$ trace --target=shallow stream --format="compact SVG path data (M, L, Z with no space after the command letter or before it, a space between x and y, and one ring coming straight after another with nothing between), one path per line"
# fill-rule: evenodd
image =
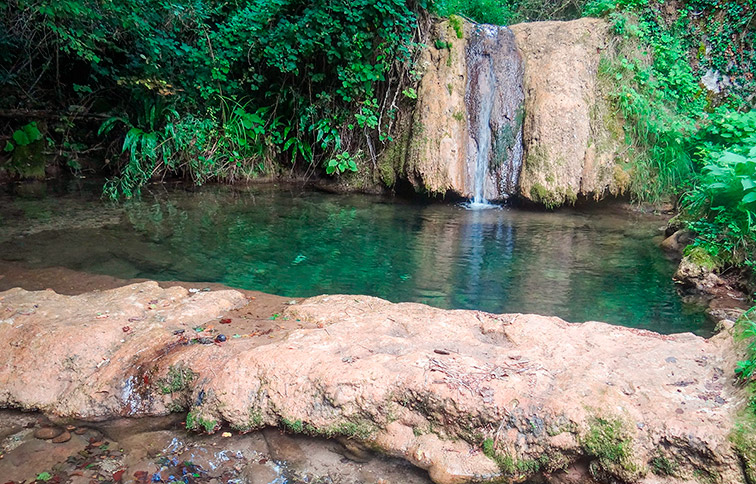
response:
M596 320L666 333L689 331L702 335L710 335L713 328L700 307L684 304L671 279L675 265L658 247L665 219L610 206L587 210L567 209L551 213L506 208L474 211L449 203L416 203L363 195L334 195L288 186L261 185L249 187L208 186L198 190L160 188L145 192L141 200L114 205L100 201L97 184L75 184L62 191L37 198L0 196L0 259L20 262L31 267L56 266L125 278L214 282L291 297L304 297L327 293L369 294L397 302L419 302L442 308L477 309L496 313L519 312L558 316L572 322Z

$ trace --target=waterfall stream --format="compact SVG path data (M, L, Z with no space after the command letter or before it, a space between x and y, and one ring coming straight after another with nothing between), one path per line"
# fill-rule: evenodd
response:
M523 84L523 64L511 31L505 27L479 24L472 33L466 48L467 83L465 98L468 125L467 168L468 191L472 196L471 208L484 208L492 206L488 200L504 200L516 192L523 152L522 141L522 128L524 93Z

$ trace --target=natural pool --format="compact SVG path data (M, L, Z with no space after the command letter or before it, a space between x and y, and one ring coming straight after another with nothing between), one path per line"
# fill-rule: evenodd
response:
M419 302L443 308L476 309L493 312L528 312L558 316L573 322L596 320L667 333L690 331L703 335L710 335L713 328L700 307L683 304L671 279L675 265L658 247L663 219L613 208L543 212L510 209L471 211L452 204L411 202L361 195L333 195L290 186L261 185L249 187L208 186L199 190L155 189L144 193L142 199L114 206L100 201L96 185L86 185L40 198L0 197L0 259L20 261L32 267L57 266L126 278L218 282L231 286L294 297L331 293L369 294L397 302Z

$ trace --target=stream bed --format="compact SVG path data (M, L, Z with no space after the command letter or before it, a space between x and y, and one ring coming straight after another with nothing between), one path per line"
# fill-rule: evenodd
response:
M427 473L401 460L375 455L358 448L348 441L341 442L285 434L273 427L243 435L219 432L210 436L187 432L180 416L117 420L100 423L70 421L56 425L40 414L0 409L0 477L4 483L103 484L148 484L157 482L181 484L431 484ZM55 438L41 438L56 434Z
M572 322L595 320L666 333L690 331L707 337L714 329L700 306L683 302L671 278L676 264L659 249L665 218L631 211L618 205L544 212L513 209L469 210L451 203L423 203L363 195L334 195L287 185L220 186L157 188L145 190L141 199L116 205L101 201L98 183L78 181L64 188L31 197L0 195L0 260L17 262L33 268L60 266L79 271L125 278L213 282L290 297L305 297L327 293L367 294L398 302L419 302L446 309L475 309L497 313L518 312L557 316Z

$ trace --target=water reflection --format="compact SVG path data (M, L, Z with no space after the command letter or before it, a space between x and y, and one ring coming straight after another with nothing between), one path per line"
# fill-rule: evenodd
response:
M256 187L248 190L210 187L193 193L178 191L157 194L119 207L114 221L103 226L75 226L12 238L0 246L0 257L40 266L60 265L74 269L125 277L142 277L166 280L209 281L289 296L308 296L325 293L354 293L375 295L394 301L417 301L445 308L469 308L495 312L531 312L559 316L571 321L598 320L670 333L687 330L707 335L712 329L698 308L685 308L672 283L673 262L666 260L654 241L660 221L623 213L563 211L555 214L512 210L469 210L453 205L392 202L364 196L333 196L320 193ZM19 225L35 225L34 210L46 214L45 228L55 227L55 219L69 221L107 211L109 218L115 209L76 195L35 201L40 205L31 211L28 201L5 199L0 207L0 220L6 232L17 235Z

